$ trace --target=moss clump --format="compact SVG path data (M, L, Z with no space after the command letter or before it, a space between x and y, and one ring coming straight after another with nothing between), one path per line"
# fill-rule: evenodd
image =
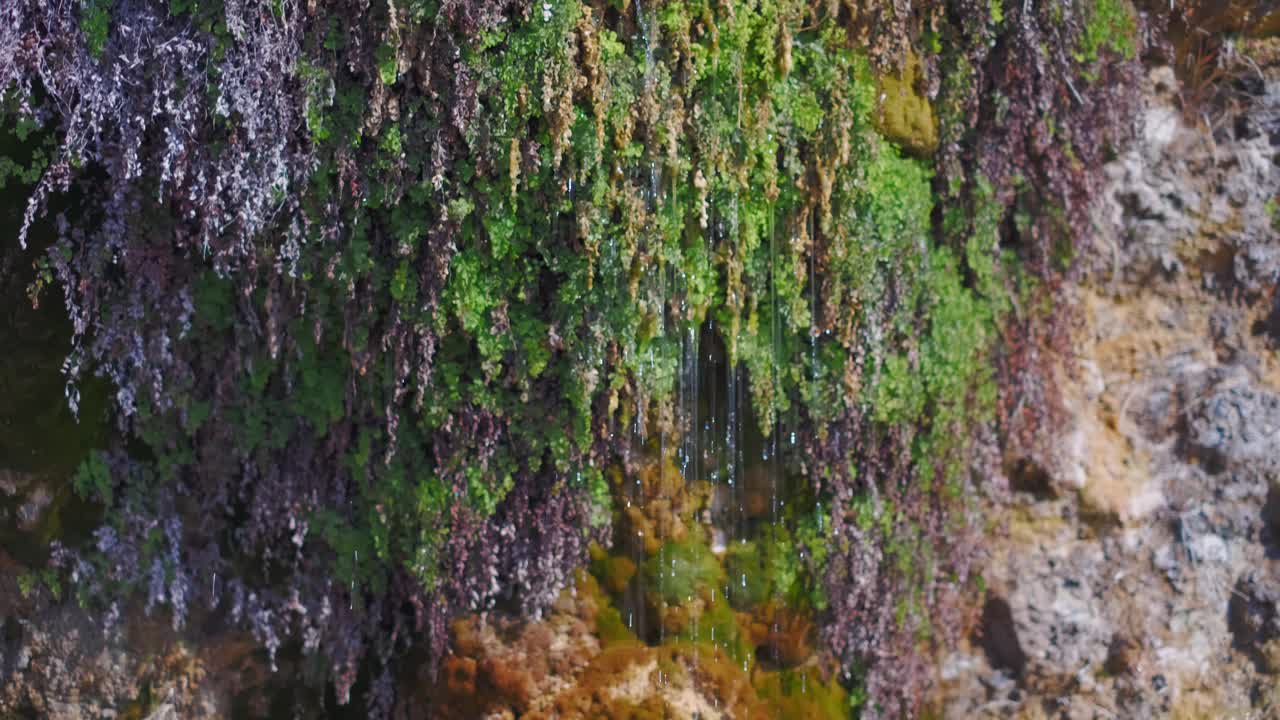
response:
M755 541L743 543L733 543L729 549L725 561L725 568L729 577L733 578L734 582L731 594L731 603L736 609L746 610L765 601L773 592L774 584L766 569L766 559Z
M850 707L848 694L834 678L826 676L816 668L801 668L774 672L757 672L753 678L753 683L760 697L770 708L770 717L781 718L811 718L825 720L833 720L850 717Z
M549 0L526 12L504 4L375 3L357 24L344 3L310 3L305 14L272 4L175 1L141 48L125 48L109 23L124 3L83 2L82 37L50 36L49 4L29 3L19 11L23 41L59 50L19 53L22 63L101 54L103 67L122 67L110 114L79 108L63 117L66 138L102 138L71 149L98 173L87 187L109 202L58 246L67 297L86 309L80 340L109 377L147 456L86 465L81 491L109 504L118 552L139 561L100 563L113 587L146 587L150 567L174 577L173 606L218 601L233 579L264 598L286 585L306 610L347 606L351 625L326 625L312 646L339 653L334 669L400 654L384 630L393 621L441 625L445 615L508 601L533 612L550 601L612 517L645 542L646 561L597 558L599 578L615 593L643 578L652 603L680 610L688 637L730 643L745 662L751 653L722 588L729 578L691 521L703 495L662 460L642 475L635 509L611 511L604 471L657 435L674 441L691 420L682 398L703 335L717 344L764 438L790 425L816 497L841 524L869 486L897 504L879 509L886 550L873 578L822 574L823 551L847 569L851 545L826 545L823 530L762 538L733 567L752 581L741 608L775 597L820 608L822 582L858 608L831 614L883 629L890 586L917 608L935 593L928 551L957 503L928 496L937 476L954 477L964 461L964 423L986 406L984 359L999 282L986 239L962 258L934 244L930 157L939 144L938 119L925 95L929 62L905 50L929 23L932 52L990 45L1005 8L997 1L973 15L979 35L939 14L910 13L886 26L901 35L862 42L868 27L838 7L793 0L595 4ZM103 93L78 65L25 68L69 79L38 112L56 114ZM190 98L193 128L151 108L159 95ZM259 634L287 635L294 612L281 601L254 616L280 619ZM189 63L133 61L178 38ZM231 83L246 75L276 81L276 92L245 93ZM138 519L181 522L156 543ZM901 71L876 78L869 61L905 57ZM885 638L859 636L844 646L872 656ZM967 108L939 103L944 122L959 123ZM276 72L261 73L258 51L275 49ZM335 671L342 697L356 673ZM956 85L978 72L964 61ZM1086 52L1115 43L1100 34Z
M1108 50L1128 59L1134 57L1136 27L1132 8L1127 0L1091 0L1092 4L1088 7L1084 26L1075 58L1077 62L1092 64L1098 60L1100 51Z
M938 128L933 109L929 101L919 89L924 81L920 58L912 51L908 51L906 59L898 72L882 74L877 79L880 94L876 119L877 129L888 139L897 143L913 155L928 157L938 148Z
M930 325L915 359L905 354L892 354L885 360L881 380L874 388L872 402L878 419L889 424L923 424L925 430L916 436L915 455L917 462L927 463L949 478L960 471L957 452L966 440L962 427L975 407L980 411L978 417L989 417L994 408L994 389L985 353L994 338L994 312L991 303L962 285L957 269L957 260L949 250L942 248L931 251L930 266L926 274L924 302L929 309ZM927 475L923 479L927 484L932 479Z
M611 605L600 610L596 618L596 629L597 635L603 647L608 648L617 646L636 645L642 644L632 630L626 626L619 611Z
M807 610L823 607L825 603L820 583L816 581L814 570L821 567L827 541L816 532L815 517L797 517L789 512L784 522L763 528L753 541L730 544L724 562L730 585L729 599L736 609L746 611L771 601L779 602L796 609ZM819 556L815 563L815 550Z
M611 593L622 594L636 572L636 565L631 559L622 555L610 554L594 542L590 549L591 559L591 572L599 581L604 589Z
M722 592L716 592L709 602L704 600L695 617L670 637L669 642L687 642L704 644L718 648L737 664L752 664L755 660L755 646L751 641L748 617L736 612L725 599Z
M719 561L706 544L691 535L689 540L665 543L660 552L648 558L643 565L642 574L645 587L659 599L669 605L680 605L696 597L706 595L718 588L723 588L726 581L726 574Z

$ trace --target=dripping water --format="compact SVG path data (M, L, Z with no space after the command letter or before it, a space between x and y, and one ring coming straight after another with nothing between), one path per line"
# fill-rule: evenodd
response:
M810 366L811 374L811 400L816 403L818 399L818 361L817 357L818 343L817 298L816 270L817 240L814 234L814 228L811 215L806 219L809 244L809 283L810 305L810 328L809 332L811 360Z
M779 529L778 460L777 440L779 432L778 401L781 391L779 378L780 346L780 334L778 305L776 237L772 204L769 209L768 221L769 251L769 266L771 297L771 379L774 401L772 416L772 426L766 447L764 460L769 464L770 508L771 520L775 537ZM777 641L779 626L775 610L770 641L770 654L775 666L779 665L779 654Z
M809 244L809 267L810 323L809 335L810 345L811 402L815 404L818 400L818 377L819 371L817 351L818 347L817 293L816 264L818 245L811 213L806 219ZM815 491L815 518L817 525L817 537L823 537L822 505L820 493ZM802 676L801 690L804 695L807 691L807 671Z

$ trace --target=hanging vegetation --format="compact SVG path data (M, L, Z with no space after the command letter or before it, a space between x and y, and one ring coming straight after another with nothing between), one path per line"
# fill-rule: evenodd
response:
M371 715L391 711L395 662L415 647L440 660L452 616L499 606L539 614L621 522L631 529L610 472L641 473L648 441L677 450L685 477L708 456L724 477L748 482L739 435L770 448L778 476L801 477L780 529L727 562L791 574L755 594L786 596L817 613L820 643L872 714L908 714L928 681L927 656L965 627L973 607L982 520L974 505L987 455L974 444L995 435L1026 445L1054 396L1036 349L1061 342L1063 316L1053 305L1104 157L1125 132L1126 94L1147 19L1125 0L912 2L468 0L12 0L0 8L0 121L34 151L0 167L31 193L19 241L41 222L57 229L32 294L62 296L76 332L66 368L69 405L90 373L109 380L122 439L82 464L76 488L108 509L92 543L54 553L85 602L106 605L136 590L182 625L194 605L223 609L273 652L290 641L323 658L341 704L362 676ZM714 347L731 413L711 436L701 427L704 358ZM669 522L662 537L699 572L671 580L696 584L724 573L699 546L675 543ZM637 576L660 582L662 566L643 556Z

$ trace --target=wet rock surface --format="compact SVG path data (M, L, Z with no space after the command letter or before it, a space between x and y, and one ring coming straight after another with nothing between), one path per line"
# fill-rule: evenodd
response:
M407 719L492 718L658 718L714 720L775 717L818 718L842 716L846 699L830 677L815 667L779 673L758 662L751 667L728 655L724 647L708 642L673 642L661 645L646 644L626 629L593 576L581 572L574 587L564 591L546 618L536 622L499 615L473 615L455 621L451 630L452 648L435 680L424 674L417 685L418 692L399 709Z
M1006 511L1007 526L984 573L990 591L981 623L969 645L943 658L939 668L942 715L950 717L1274 717L1280 710L1280 622L1277 618L1277 485L1280 466L1280 361L1267 319L1274 312L1280 245L1272 215L1280 183L1276 138L1280 137L1280 72L1257 66L1247 103L1224 114L1214 131L1189 123L1178 107L1178 80L1167 67L1152 70L1138 142L1108 167L1110 184L1096 214L1099 239L1091 272L1069 295L1081 318L1074 364L1062 373L1070 423L1060 437L1052 462L1036 464L1018 458L1007 464L1014 498Z

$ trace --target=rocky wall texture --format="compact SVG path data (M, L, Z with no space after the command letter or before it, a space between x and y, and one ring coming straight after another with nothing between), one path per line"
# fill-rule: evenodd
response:
M51 334L20 313L4 329L24 345L0 376L50 413L46 433L74 444L52 462L31 463L32 439L0 444L0 511L19 522L5 540L22 604L5 617L3 712L81 712L69 686L97 687L89 716L134 713L399 716L919 716L935 680L932 661L989 613L1019 623L1025 612L1000 572L984 574L990 515L1008 491L1058 494L1098 531L1163 513L1170 481L1142 470L1182 462L1183 445L1111 461L1079 448L1133 446L1129 402L1099 416L1112 359L1057 364L1074 347L1108 358L1106 334L1077 345L1071 322L1145 325L1099 283L1096 257L1111 258L1111 283L1157 288L1207 261L1182 247L1200 237L1225 238L1204 253L1223 265L1200 292L1257 308L1273 301L1270 235L1239 233L1271 216L1257 193L1271 175L1239 181L1216 156L1149 118L1135 125L1145 58L1186 55L1177 33L1205 20L1200 5L1094 0L1046 3L955 0L917 2L385 0L17 0L0 8L0 180L13 237L0 271L6 293L59 321ZM1142 432L1184 433L1208 469L1258 462L1266 435L1241 424L1271 400L1261 389L1191 369L1163 403L1214 392L1210 414ZM1242 147L1270 133L1266 84L1250 81L1229 136ZM1257 580L1239 614L1264 656L1273 620ZM1209 328L1244 349L1254 326L1223 316ZM1218 86L1204 80L1147 92L1158 97ZM1234 162L1254 176L1272 170L1242 149ZM103 637L82 640L85 616L105 618ZM1217 193L1184 181L1188 157ZM1154 221L1171 240L1149 239L1140 223Z
M1268 717L1277 712L1276 643L1277 460L1280 456L1280 360L1275 323L1280 242L1275 210L1280 181L1280 74L1272 40L1240 43L1228 102L1206 115L1184 112L1189 80L1163 65L1148 72L1137 141L1110 163L1094 222L1100 230L1086 278L1067 292L1080 313L1073 367L1063 384L1069 422L1058 436L1051 464L1011 462L1007 534L993 549L982 625L969 650L951 654L939 668L947 717Z

